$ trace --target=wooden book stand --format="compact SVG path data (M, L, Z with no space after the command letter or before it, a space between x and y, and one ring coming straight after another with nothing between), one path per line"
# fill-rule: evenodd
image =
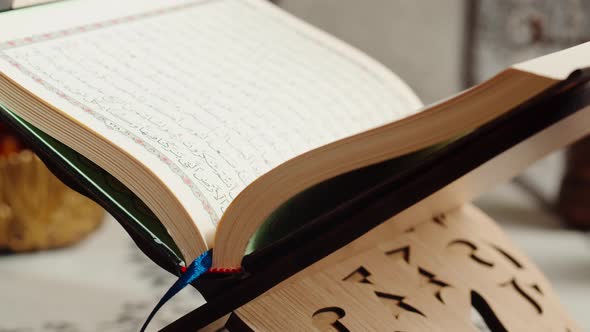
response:
M301 272L233 312L230 317L209 326L205 331L222 331L224 326L230 331L478 331L488 329L492 331L581 331L564 310L545 277L531 261L511 243L495 222L470 203L452 212L409 226L390 224L387 232L381 231L378 237L362 238Z

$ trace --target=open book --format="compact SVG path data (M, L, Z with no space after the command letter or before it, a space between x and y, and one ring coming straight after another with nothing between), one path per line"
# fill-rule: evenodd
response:
M423 107L417 97L397 76L357 50L291 16L263 0L105 0L88 1L64 1L0 14L0 99L2 118L20 131L33 148L64 181L98 201L121 222L153 259L168 267L185 265L212 247L214 268L239 269L245 255L271 247L291 233L321 235L339 227L337 221L315 229L313 221L338 209L393 177L401 189L408 178L427 164L447 167L428 183L430 189L421 196L400 196L397 213L412 208L432 216L465 202L495 182L511 176L536 157L587 133L586 113L553 130L562 134L545 140L537 152L527 155L522 148L473 183L459 178L499 154L568 117L575 111L567 108L544 109L542 105L568 101L567 95L589 79L584 69L590 64L590 44L585 44L510 67L484 83L434 105ZM458 179L465 195L438 195L437 204L421 205L426 197ZM461 167L437 162L462 157ZM381 221L370 223L351 237L358 237ZM473 145L465 152L456 152L467 142Z

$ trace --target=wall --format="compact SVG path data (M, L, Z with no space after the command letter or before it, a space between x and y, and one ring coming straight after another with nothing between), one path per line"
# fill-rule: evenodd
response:
M458 91L461 87L460 77L462 61L463 25L464 17L463 1L457 0L432 1L418 0L280 0L281 6L296 15L365 51L389 67L411 86L425 103L436 101Z

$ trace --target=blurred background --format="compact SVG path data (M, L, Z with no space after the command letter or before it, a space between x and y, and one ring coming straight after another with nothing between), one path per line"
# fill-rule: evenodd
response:
M440 100L491 77L499 71L513 64L590 40L590 0L508 0L504 1L462 0L429 1L353 0L278 0L282 7L363 50L389 67L411 86L425 104ZM556 209L562 178L565 172L565 151L559 151L536 163L522 175L510 183L502 184L476 201L477 205L498 222L509 235L534 261L550 280L565 306L584 329L590 331L590 318L586 313L590 303L590 239L585 231L571 229ZM574 193L577 197L568 197L568 202L574 201L586 209L590 208L590 191ZM579 155L590 155L587 142L576 158L587 160ZM588 170L588 162L583 162L576 167Z
M487 1L452 0L436 1L418 0L278 0L278 6L346 41L376 58L400 76L426 104L445 98L485 79L511 64L590 40L590 0L521 0ZM0 296L11 303L0 310L0 332L76 331L134 331L143 322L145 315L173 281L172 277L163 272L140 253L112 218L107 215L98 230L74 247L53 251L0 257ZM590 317L586 313L590 300L590 245L587 233L568 227L555 208L564 169L564 152L557 152L534 165L513 182L499 185L495 190L478 199L476 204L501 224L515 242L532 258L551 281L565 306L582 327L590 331ZM188 288L157 316L154 327L168 322L200 304L201 298Z

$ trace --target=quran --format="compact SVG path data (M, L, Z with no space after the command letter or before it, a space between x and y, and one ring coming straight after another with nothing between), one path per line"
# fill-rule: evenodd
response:
M118 220L142 250L160 266L178 275L197 257L212 249L212 272L194 283L208 300L204 324L225 314L389 220L425 220L466 203L498 182L510 178L539 157L586 134L590 117L582 98L590 62L590 44L585 44L511 66L483 83L433 105L423 106L411 89L392 72L359 51L261 0L124 0L58 2L0 14L0 98L1 120L14 127L57 176L70 186L97 201ZM233 291L239 301L221 303Z

